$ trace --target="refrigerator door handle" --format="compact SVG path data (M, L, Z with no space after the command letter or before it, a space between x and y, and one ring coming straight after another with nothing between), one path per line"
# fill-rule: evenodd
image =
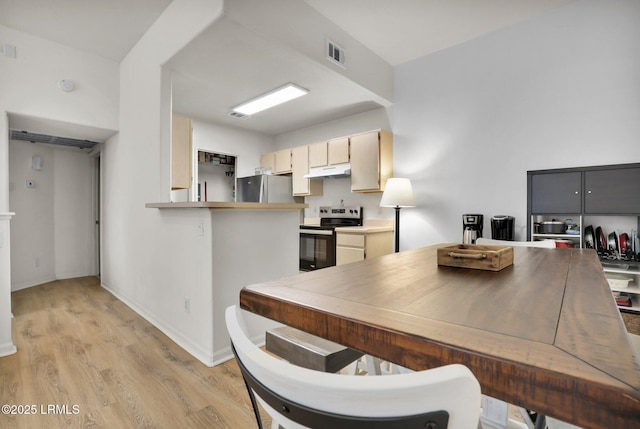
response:
M260 203L264 203L268 202L267 199L268 197L267 192L267 188L266 188L268 180L265 176L262 176L260 182L260 192L259 201Z

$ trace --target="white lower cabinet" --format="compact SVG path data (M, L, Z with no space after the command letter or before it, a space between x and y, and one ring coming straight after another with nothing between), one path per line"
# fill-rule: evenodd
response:
M336 265L342 265L392 253L393 239L393 231L385 230L382 231L364 228L360 231L350 227L347 231L340 231L339 227L336 231Z

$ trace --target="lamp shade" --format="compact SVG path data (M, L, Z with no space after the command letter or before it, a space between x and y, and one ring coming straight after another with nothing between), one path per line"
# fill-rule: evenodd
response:
M381 199L380 206L385 207L415 207L415 201L411 183L409 179L405 178L389 178L387 181L383 195Z

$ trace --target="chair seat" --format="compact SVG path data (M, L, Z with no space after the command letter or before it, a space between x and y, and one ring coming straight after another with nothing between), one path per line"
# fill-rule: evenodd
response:
M363 356L363 353L344 346L288 326L284 326L266 331L266 342L265 347L267 351L295 365L319 371L335 373Z
M225 319L231 342L231 346L246 384L258 427L262 429L261 408L270 415L275 426L280 425L288 429L321 428L346 428L353 429L370 428L389 429L402 427L420 429L435 427L445 429L476 429L478 424L480 396L480 385L469 369L461 364L453 364L412 373L374 377L362 377L320 372L290 364L258 348L249 337L242 311L236 306L229 306L225 313Z

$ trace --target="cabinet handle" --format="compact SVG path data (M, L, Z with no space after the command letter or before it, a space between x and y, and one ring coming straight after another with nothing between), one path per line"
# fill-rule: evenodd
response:
M487 254L467 254L450 252L449 254L448 252L448 256L452 258L469 259L473 259L478 260L487 258Z
M579 193L579 191L575 191L575 195L578 195Z
M587 193L590 194L593 192L590 190L588 190Z

